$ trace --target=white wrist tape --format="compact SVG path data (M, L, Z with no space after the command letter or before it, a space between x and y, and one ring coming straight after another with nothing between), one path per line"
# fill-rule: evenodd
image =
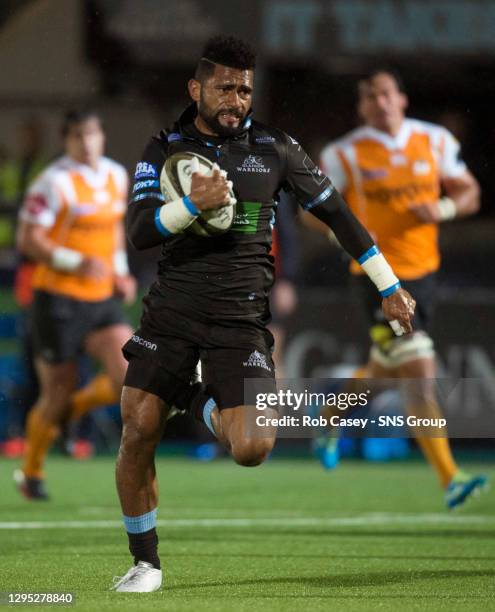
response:
M447 197L443 197L437 202L439 210L441 221L447 221L452 219L457 216L457 206L455 202L451 198Z
M77 269L83 260L83 256L80 252L63 247L56 247L51 253L51 266L58 271L71 272Z
M127 276L129 273L129 268L127 254L125 250L121 249L114 252L113 260L113 264L114 272L117 276Z
M358 259L358 262L377 288L383 297L387 297L392 294L400 288L400 284L399 280L394 273L392 269L376 245L372 247Z
M155 211L155 223L158 230L166 236L180 233L190 225L199 215L201 211L198 210L187 196L183 198L175 200L163 205Z

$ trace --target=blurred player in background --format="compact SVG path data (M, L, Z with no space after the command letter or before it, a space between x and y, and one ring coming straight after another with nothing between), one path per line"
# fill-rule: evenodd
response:
M321 155L321 167L342 193L354 213L369 231L398 276L402 285L416 297L417 305L413 333L396 339L380 311L380 305L373 287L357 262L351 262L352 286L358 302L366 306L372 344L369 363L355 375L362 377L417 379L417 393L408 394L406 409L413 414L435 413L439 411L435 390L436 362L433 342L429 333L436 288L436 273L440 264L438 237L440 223L476 213L479 207L479 185L461 158L459 144L448 130L437 125L404 117L408 102L400 77L393 71L385 69L372 71L358 85L358 111L365 124L325 147ZM461 471L453 459L448 438L416 437L417 442L436 473L445 492L445 501L449 508L456 506L486 483L485 476L472 477ZM319 449L320 458L325 462L325 453L335 453L335 440L329 439L327 449ZM326 457L330 465L335 460Z
M372 238L352 214L327 177L323 175L296 141L280 130L255 122L251 115L255 57L249 46L234 37L219 36L209 40L188 87L192 102L171 129L151 138L136 169L135 183L127 219L129 236L136 249L146 249L162 244L157 280L145 298L140 327L123 349L129 361L122 398L123 431L117 466L117 485L134 566L113 586L117 591L146 592L159 589L162 581L156 529L158 494L154 455L172 407L187 410L205 424L241 466L257 466L265 460L275 443L276 430L272 426L257 434L246 432L249 420L256 415L256 407L244 405L244 381L248 378L264 378L270 386L275 375L271 351L274 339L266 327L270 318L268 294L273 282L273 258L270 253L274 199L282 187L293 193L301 206L332 227L346 250L356 258L369 251L371 265L364 266L384 296L383 305L389 319L396 320L409 332L414 300L403 290L383 256L375 255ZM209 176L199 174L191 161L191 194L164 204L159 180L165 161L178 151L199 154L218 164ZM229 231L216 237L202 238L184 231L204 211L231 204L228 170L237 201L236 216ZM201 358L204 384L190 385L198 359ZM278 413L272 409L266 409L270 418Z
M136 285L128 270L123 223L128 187L128 180L125 168L103 156L105 137L101 120L93 110L68 112L62 128L65 155L51 164L31 186L21 209L18 231L18 249L37 264L33 277L34 298L32 308L32 322L35 363L41 392L27 420L26 447L23 467L15 475L20 490L27 497L33 499L47 499L43 478L43 464L47 451L59 432L59 427L66 419L80 417L89 407L117 402L127 366L120 349L133 332L125 321L117 295L130 302L135 296ZM83 350L102 365L108 376L99 375L83 390L70 399L77 385L77 360Z

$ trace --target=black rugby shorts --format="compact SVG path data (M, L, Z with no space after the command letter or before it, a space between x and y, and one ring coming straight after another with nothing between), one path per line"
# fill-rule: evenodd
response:
M244 380L248 378L275 379L275 368L272 358L273 336L260 321L247 318L212 320L191 309L187 312L182 308L174 309L170 299L165 307L164 301L147 296L140 326L132 337L123 347L123 353L129 363L125 384L157 395L169 404L173 403L173 396L181 386L189 384L193 378L198 360L201 360L203 381L207 387L207 391L214 399L219 409L244 405Z
M90 333L106 327L127 322L119 300L114 297L101 301L93 302L78 300L59 294L54 294L43 291L35 291L31 311L33 342L35 355L41 357L51 363L61 363L74 360L83 352L85 339Z

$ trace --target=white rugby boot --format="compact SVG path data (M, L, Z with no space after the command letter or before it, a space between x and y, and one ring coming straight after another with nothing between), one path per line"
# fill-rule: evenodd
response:
M114 584L110 590L114 590L118 592L133 592L140 593L157 591L161 587L162 581L162 571L154 568L149 562L139 561L138 564L130 568L128 572L122 577L118 577L114 578Z

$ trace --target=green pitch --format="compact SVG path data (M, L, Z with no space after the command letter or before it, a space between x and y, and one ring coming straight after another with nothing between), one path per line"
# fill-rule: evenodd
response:
M119 594L108 591L114 575L123 575L131 565L113 482L113 460L103 458L81 464L67 459L51 459L48 466L49 489L54 501L36 505L18 497L10 480L14 463L3 460L0 472L0 591L70 591L76 594L76 610L256 611L343 610L487 610L495 608L495 505L490 491L458 513L450 514L443 509L442 497L431 472L423 463L380 465L345 463L335 472L326 473L314 462L274 460L259 468L241 468L226 460L207 464L160 458L158 465L161 488L159 537L165 585L161 592L143 595Z

